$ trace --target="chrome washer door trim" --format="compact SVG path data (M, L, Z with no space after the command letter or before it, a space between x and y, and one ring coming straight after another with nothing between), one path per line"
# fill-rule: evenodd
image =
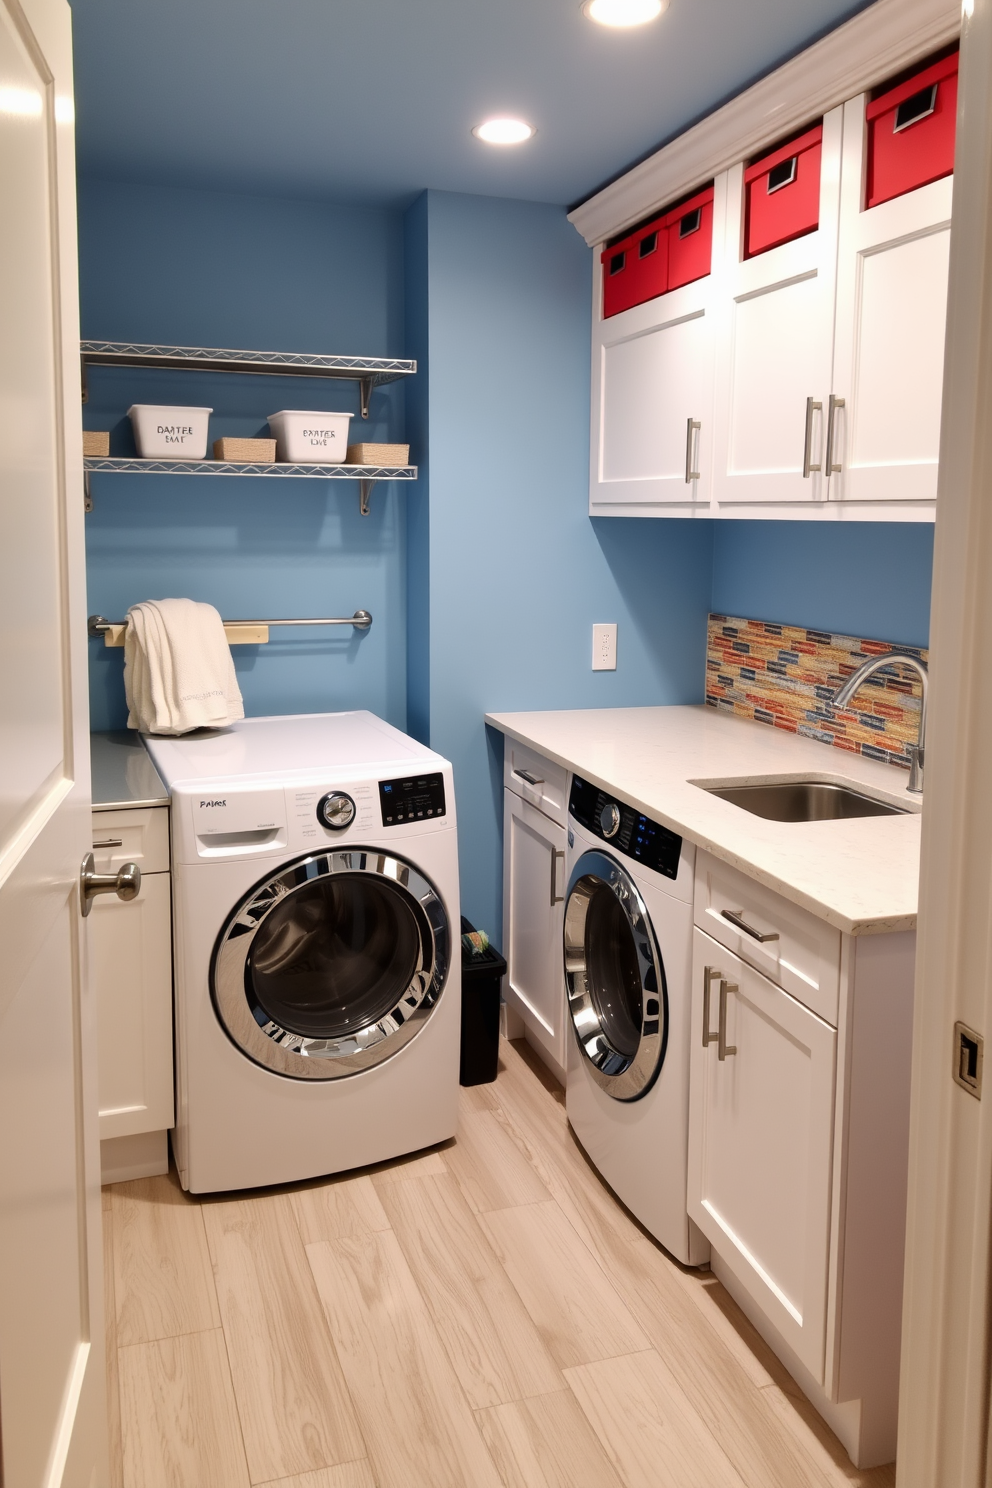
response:
M647 1094L656 1079L665 1057L668 1029L668 1001L664 967L648 912L637 886L619 862L607 853L590 849L579 858L570 877L564 916L564 960L569 1014L572 1028L592 1079L609 1096L620 1101L633 1101ZM614 894L632 936L641 988L641 1027L636 1050L632 1056L619 1051L609 1040L592 989L586 943L588 915L593 895L606 890Z
M232 912L217 939L210 967L210 993L219 1020L236 1047L254 1062L280 1075L303 1080L334 1080L355 1074L389 1059L414 1038L436 1006L447 978L452 950L447 912L436 888L417 868L400 858L373 848L353 847L310 854L285 864L251 888ZM248 959L254 938L267 916L295 892L326 875L380 875L408 894L420 933L420 951L414 975L392 1009L376 1021L341 1038L307 1038L281 1027L259 1006L250 982Z

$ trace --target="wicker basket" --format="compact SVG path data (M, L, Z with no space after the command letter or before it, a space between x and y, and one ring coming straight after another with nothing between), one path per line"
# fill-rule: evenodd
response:
M213 442L213 455L215 460L233 463L266 464L276 463L276 440L267 438L252 439L233 437L222 437Z
M348 464L385 467L390 466L407 466L409 458L409 444L360 443L348 446L346 458Z
M101 431L83 430L83 451L84 457L99 458L108 458L110 451L110 431Z

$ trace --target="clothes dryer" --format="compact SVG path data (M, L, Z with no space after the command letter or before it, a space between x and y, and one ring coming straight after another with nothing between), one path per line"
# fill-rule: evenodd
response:
M569 1033L567 1061L566 1105L569 1122L593 1164L628 1209L682 1264L701 1265L710 1257L708 1243L687 1215L688 1100L694 847L661 825L576 775L569 791L567 890L563 930Z
M454 1135L457 1117L460 1012L459 899L455 809L451 767L444 759L368 712L254 718L180 738L145 737L145 744L171 794L174 928L177 1115L173 1146L182 1186L196 1193L289 1182L371 1164L436 1144Z

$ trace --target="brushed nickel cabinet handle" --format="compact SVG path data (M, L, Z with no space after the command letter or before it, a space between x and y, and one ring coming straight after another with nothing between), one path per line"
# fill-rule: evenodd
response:
M718 1060L722 1062L729 1056L737 1055L737 1047L728 1045L726 1041L727 1027L727 999L729 994L739 994L739 986L721 979L719 1002L718 1033Z
M722 981L722 973L713 967L707 965L704 969L703 986L703 1013L702 1044L705 1049L709 1044L717 1041L718 1034L710 1031L711 1005L711 998L712 982L717 981Z
M803 463L803 479L808 479L813 472L819 473L822 468L820 464L812 464L812 432L814 412L822 412L822 402L815 400L809 396L806 401L805 430L804 456Z
M846 407L845 399L836 397L832 393L829 398L828 409L828 420L825 455L825 471L828 477L842 471L842 465L834 462L835 413L838 409L842 409Z
M94 840L92 845L94 849L100 849L118 847L123 846L123 839L117 838L105 838L107 839Z
M695 420L690 417L687 421L685 470L685 483L690 484L696 480L700 479L700 473L697 469L693 469L694 433L698 433L701 429L701 422Z
M761 932L746 922L743 917L744 910L735 911L726 909L720 911L721 916L738 929L744 932L760 943L772 942L780 939L779 932Z
M557 863L560 856L564 865L565 851L552 848L551 853L551 870L550 903L552 908L563 901L565 895L558 893Z

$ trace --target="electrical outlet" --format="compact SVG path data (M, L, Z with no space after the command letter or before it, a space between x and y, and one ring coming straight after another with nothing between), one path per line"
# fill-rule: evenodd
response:
M607 670L616 670L617 640L617 623L594 624L592 628L593 637L592 648L592 669L596 671Z

